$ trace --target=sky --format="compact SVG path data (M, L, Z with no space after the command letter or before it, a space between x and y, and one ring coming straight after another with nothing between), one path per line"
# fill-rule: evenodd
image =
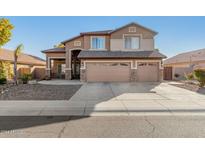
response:
M40 57L45 59L45 55L41 53L42 50L51 48L55 45L69 38L77 35L81 32L112 29L115 29L131 22L136 22L146 27L158 32L158 34L155 38L155 48L159 49L161 53L165 54L168 57L170 57L180 53L200 49L205 48L205 17L156 17L152 16L148 17L140 16L112 16L107 17L101 16L88 16L90 17L82 16L61 16L49 17L35 16L19 17L14 16L10 17L7 17L10 21L15 27L12 32L13 34L10 42L7 43L3 48L11 49L15 49L18 44L23 43L24 45L24 52L30 54Z

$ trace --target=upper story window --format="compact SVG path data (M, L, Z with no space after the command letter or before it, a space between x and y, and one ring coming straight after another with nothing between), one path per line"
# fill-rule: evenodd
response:
M136 27L129 27L129 32L136 32Z
M124 39L124 48L127 49L139 49L140 39L139 37L133 36L125 36Z
M97 36L96 37L92 37L91 42L91 48L94 49L105 49L105 37L101 37Z

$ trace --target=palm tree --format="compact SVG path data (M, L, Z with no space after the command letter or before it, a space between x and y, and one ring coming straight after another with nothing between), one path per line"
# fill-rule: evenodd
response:
M17 86L17 62L18 58L21 53L23 49L23 44L19 44L21 45L18 45L16 49L14 51L14 81Z

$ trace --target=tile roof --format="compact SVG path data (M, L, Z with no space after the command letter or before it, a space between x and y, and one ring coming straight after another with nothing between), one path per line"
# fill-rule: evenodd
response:
M200 49L198 50L192 51L179 54L170 58L166 59L164 62L164 64L170 64L181 63L188 62L193 61L191 62L198 61L205 61L205 49Z
M71 41L80 37L82 36L80 35L76 35L78 36L75 36L66 40L65 40L60 43L65 44L67 42Z
M91 58L166 58L166 56L162 54L157 51L84 51L84 50L79 53L78 58L82 59Z
M145 29L155 34L156 35L159 33L149 28L143 26L135 22L132 22L130 23L120 27L113 30L109 30L95 31L85 32L81 32L80 35L75 36L69 39L63 41L60 43L65 44L67 42L71 41L84 35L89 35L94 34L98 35L96 34L110 34L117 31L130 25L135 25Z
M88 34L108 34L114 30L101 30L103 31L98 31L84 32L80 33L81 35Z
M32 55L24 54L26 53L21 53L18 58L18 63L21 64L37 65L43 65L47 64L44 62L46 61L38 57ZM13 62L14 60L14 52L10 50L1 48L0 51L0 60L6 61L10 61Z
M49 52L47 53L52 52L65 52L65 48L53 48L45 50L44 50L41 52L46 53Z

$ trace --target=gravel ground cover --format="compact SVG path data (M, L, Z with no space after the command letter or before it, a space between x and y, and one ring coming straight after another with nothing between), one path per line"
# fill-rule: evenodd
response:
M179 81L180 84L171 84L171 85L182 88L192 91L202 94L205 94L205 87L202 87L202 88L198 86L198 84L190 82L181 82Z
M10 87L6 89L2 92L0 94L0 100L69 100L76 92L81 86L82 85L51 85L33 84L21 84L19 85Z

